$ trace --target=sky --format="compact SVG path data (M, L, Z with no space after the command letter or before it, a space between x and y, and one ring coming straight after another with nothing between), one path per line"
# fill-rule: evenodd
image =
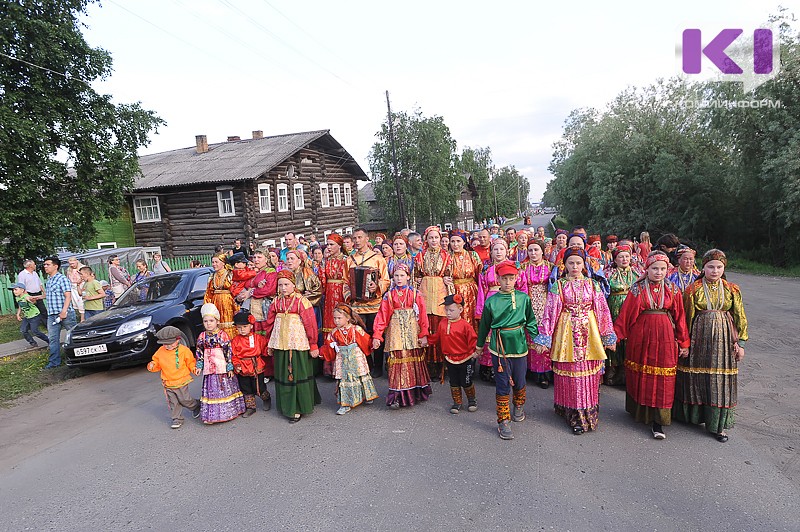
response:
M210 143L225 141L232 134L248 139L254 130L263 130L265 136L327 128L369 175L368 154L387 112L385 91L389 91L393 112L420 109L425 116L442 115L461 151L465 147L490 147L495 167L514 165L531 183L530 201L539 201L551 176L547 168L567 115L576 108L602 108L628 86L644 86L677 73L675 49L683 28L709 28L710 35L729 27L758 28L779 5L755 0L646 2L577 0L569 3L521 1L407 1L402 2L295 0L106 0L88 7L83 32L90 45L110 51L115 71L109 78L92 83L96 91L112 95L116 103L140 102L167 122L140 155L194 146L196 135L206 134ZM782 1L781 5L800 14L800 0Z

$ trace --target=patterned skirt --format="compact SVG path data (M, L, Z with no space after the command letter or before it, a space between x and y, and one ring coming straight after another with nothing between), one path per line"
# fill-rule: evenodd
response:
M321 403L321 397L313 373L312 358L308 351L287 350L275 349L274 354L276 408L287 418L293 418L297 414L311 414L315 405Z
M346 346L340 346L334 365L334 377L339 380L337 394L339 406L354 407L365 401L370 401L376 399L378 395L368 368L365 355L354 343Z
M430 345L424 349L426 361L430 363L440 363L444 361L444 356L438 346L434 345ZM446 317L430 314L428 314L429 328L429 333L432 334L436 332L440 322L446 318Z
M528 360L528 370L535 373L546 373L552 371L552 366L550 357L548 352L540 354L535 351L534 347L533 338L530 334L526 332L529 349ZM546 284L536 284L529 287L529 296L531 300L532 308L538 324L542 324L547 295L547 285Z
M411 406L420 401L426 401L432 393L429 374L422 351L418 349L389 351L387 360L389 371L388 377L389 385L389 392L387 396L387 406L398 400L402 406Z
M215 423L228 421L237 417L245 411L245 404L243 396L238 385L237 377L230 378L226 373L204 375L201 398L201 418L204 423Z
M598 424L599 406L599 387L601 376L601 371L604 361L595 360L576 362L553 362L554 382L554 404L556 413L564 418L571 427L582 427L585 431L596 430Z
M673 407L673 415L676 420L705 425L707 431L717 434L733 426L737 394L738 365L733 355L734 336L726 313L721 312L701 312L696 318L691 331L691 344L688 358L680 359L677 368L675 399Z

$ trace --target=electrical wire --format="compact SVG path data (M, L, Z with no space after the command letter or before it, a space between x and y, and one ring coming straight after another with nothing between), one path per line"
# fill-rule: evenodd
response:
M34 67L50 73L64 77L66 79L79 81L85 84L90 85L91 82L75 76L64 73L58 72L50 69L30 62L19 58L8 55L0 51L0 56Z

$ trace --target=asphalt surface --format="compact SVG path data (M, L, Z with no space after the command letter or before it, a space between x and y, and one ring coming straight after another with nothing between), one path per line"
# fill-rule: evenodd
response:
M514 441L501 441L496 434L493 386L477 384L479 411L451 416L449 387L435 383L431 400L408 410L390 411L380 402L335 416L334 383L320 380L323 404L298 424L290 425L274 411L207 427L189 416L183 428L172 431L158 376L140 367L99 373L52 387L0 411L0 499L4 510L0 530L137 530L141 529L216 530L398 530L403 529L532 530L798 530L798 481L771 458L768 446L793 441L759 437L736 425L727 444L720 444L700 427L675 424L667 428L668 439L656 442L646 426L634 423L624 411L624 389L601 388L600 430L576 437L552 410L552 389L528 388L527 421L514 424ZM751 337L785 333L760 324L759 316L778 307L750 305ZM749 351L751 365L770 366L769 352ZM772 403L772 414L794 413L797 404ZM795 296L776 282L772 302ZM740 404L746 400L748 384L740 379ZM385 398L387 380L376 379L379 394ZM747 294L750 276L736 276ZM198 378L190 388L197 397L201 384Z

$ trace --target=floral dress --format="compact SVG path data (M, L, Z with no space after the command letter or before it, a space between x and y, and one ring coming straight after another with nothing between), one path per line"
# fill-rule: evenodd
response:
M198 338L196 348L197 367L203 371L203 381L201 399L201 418L203 422L208 424L222 422L236 418L245 411L245 402L236 377L229 377L228 372L233 372L231 341L225 331L218 329L213 332L204 331Z

